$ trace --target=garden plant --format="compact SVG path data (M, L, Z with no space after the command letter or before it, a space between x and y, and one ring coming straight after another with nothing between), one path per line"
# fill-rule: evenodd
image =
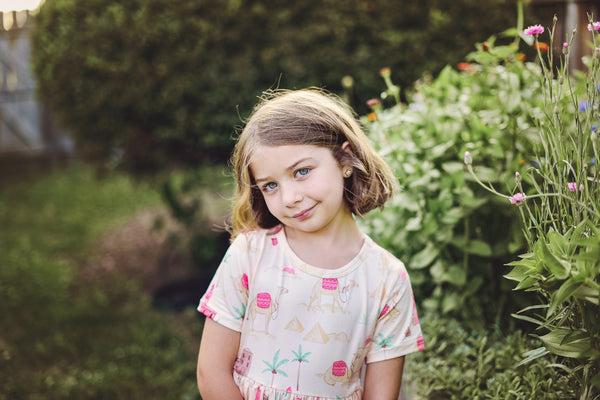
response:
M539 302L520 311L515 317L537 324L536 335L543 345L528 352L523 364L551 353L562 357L560 363L553 366L565 370L574 381L578 399L600 399L600 173L597 164L600 148L598 137L598 125L600 121L600 23L591 18L588 28L592 33L593 55L586 58L587 73L573 79L568 73L569 53L573 38L562 43L563 55L556 69L551 52L543 54L540 50L538 59L545 102L544 113L538 123L540 142L535 154L538 162L524 173L515 172L515 184L510 195L498 193L491 185L480 184L495 194L508 200L518 208L522 218L528 252L520 256L520 260L509 263L514 268L506 277L517 282L516 289L536 292ZM544 29L540 24L529 28L525 32L537 45ZM479 181L472 167L473 158L467 151L465 162L470 173ZM553 27L548 34L551 49L554 41L555 18Z
M549 45L543 46L541 26L524 30L522 24L476 45L476 50L454 69L447 67L435 80L423 82L412 90L408 106L397 101L398 87L392 83L390 69L380 71L387 87L380 98L369 102L373 112L364 119L372 138L396 171L404 188L396 200L380 214L370 215L365 223L373 235L408 263L417 297L424 299L423 332L431 337L433 348L409 361L409 381L415 382L417 395L427 398L521 399L542 398L595 399L600 395L599 362L599 292L600 264L599 227L598 132L600 88L598 81L600 55L597 33L600 23L591 21L588 28L594 33L592 55L586 59L587 72L568 73L568 54L572 38L561 44L563 58L553 59L553 27L550 31ZM524 60L524 54L534 49L535 61ZM392 107L382 107L391 98Z

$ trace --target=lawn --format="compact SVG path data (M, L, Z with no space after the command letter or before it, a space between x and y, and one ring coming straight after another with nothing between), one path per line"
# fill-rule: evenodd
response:
M100 179L89 168L72 165L67 168L32 175L4 177L0 187L0 327L0 399L32 399L89 398L134 399L141 398L188 399L199 398L195 384L195 360L201 324L192 308L177 314L163 314L152 309L150 296L139 279L116 266L112 269L90 268L105 257L101 243L115 231L121 231L138 214L162 208L159 194L147 185L134 184L128 178L110 174Z

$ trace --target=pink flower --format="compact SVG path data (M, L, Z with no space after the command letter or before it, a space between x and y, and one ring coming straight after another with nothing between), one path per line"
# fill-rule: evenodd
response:
M520 177L521 177L519 172L517 172L519 171L515 172L515 177L516 179L520 179Z
M587 27L589 31L600 31L600 21L597 21L587 25Z
M579 191L583 191L584 188L582 184L581 184L578 189L576 182L568 182L568 187L571 192Z
M540 34L544 32L544 28L540 25L534 25L529 27L524 30L524 34L531 36Z
M511 204L516 204L522 202L526 199L526 195L523 193L517 193L509 199Z

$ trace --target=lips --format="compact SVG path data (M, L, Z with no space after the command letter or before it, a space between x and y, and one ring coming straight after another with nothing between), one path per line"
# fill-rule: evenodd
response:
M308 218L311 214L312 210L314 209L316 205L315 205L298 213L293 216L294 219L302 220Z

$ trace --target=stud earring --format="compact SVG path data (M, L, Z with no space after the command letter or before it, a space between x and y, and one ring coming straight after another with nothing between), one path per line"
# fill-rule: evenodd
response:
M345 177L347 177L347 178L351 176L352 174L352 170L350 169L346 169L344 173Z

